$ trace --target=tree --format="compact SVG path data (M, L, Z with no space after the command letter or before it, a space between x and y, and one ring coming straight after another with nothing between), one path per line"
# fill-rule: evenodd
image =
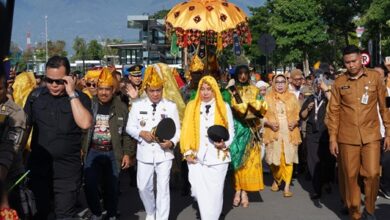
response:
M121 39L114 39L106 38L108 39L104 39L103 51L103 55L107 55L112 56L118 55L118 49L113 49L115 48L108 47L108 45L113 44L118 44L123 43L123 40Z
M10 47L10 51L11 65L15 65L16 63L20 63L21 60L22 62L22 52L23 52L21 48L20 49L19 45L12 41L11 42Z
M164 19L169 12L171 10L163 9L161 10L160 10L154 13L151 17L151 18L156 19Z
M252 15L249 19L249 26L251 31L252 37L252 43L250 46L244 47L246 53L251 60L251 61L255 66L258 65L262 64L262 59L263 61L264 55L263 53L260 49L258 45L258 41L263 33L268 33L270 29L269 27L268 20L270 16L270 12L269 5L267 2L266 5L259 7L255 8L253 7L249 7L249 9Z
M276 0L272 2L271 14L269 18L270 33L274 36L281 53L285 56L283 62L287 63L304 61L304 65L305 73L308 73L309 68L308 57L310 50L317 45L325 42L328 38L325 25L320 17L321 7L316 0L297 0L293 1L285 0Z
M72 56L71 60L75 61L76 60L84 60L86 59L87 49L87 44L84 38L78 36L74 39L73 46L74 47L72 47L75 52L76 53Z
M379 34L381 34L381 43L383 54L386 56L390 55L390 13L389 15L390 7L390 1L386 0L373 0L372 2L362 16L360 20L360 24L365 27L366 27L366 31L363 37L366 43L369 39L375 39L378 43L379 39Z
M101 44L99 44L97 40L92 40L88 43L87 54L87 58L93 60L101 60L103 57L103 48Z
M48 41L48 57L50 57L54 55L67 56L67 53L65 49L66 44L65 41L59 40L55 41ZM46 46L45 42L38 42L34 50L35 55L38 60L46 60Z

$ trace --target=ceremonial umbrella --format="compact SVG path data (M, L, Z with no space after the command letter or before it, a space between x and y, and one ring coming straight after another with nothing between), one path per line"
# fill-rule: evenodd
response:
M176 43L179 47L185 48L193 44L198 46L203 40L205 44L216 46L219 50L233 43L247 44L251 44L251 36L248 24L248 18L242 9L231 3L224 0L191 0L177 4L172 8L166 17L166 34L172 39L172 43Z

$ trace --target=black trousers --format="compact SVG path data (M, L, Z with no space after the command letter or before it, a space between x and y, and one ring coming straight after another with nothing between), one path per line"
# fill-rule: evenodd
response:
M57 219L71 219L75 218L77 214L76 209L76 204L79 192L81 179L81 165L79 164L70 163L67 167L73 167L72 172L66 171L60 168L66 164L59 165L53 162L54 166L48 168L40 167L35 166L34 161L30 161L31 177L29 186L34 194L37 208L37 213L33 218L37 220L47 220L49 215L54 210L56 220ZM41 164L43 163L36 162L36 164ZM42 172L46 170L48 172Z
M388 195L390 195L390 152L384 152L382 149L381 156L382 175L380 179L380 189L385 193Z
M329 142L318 142L318 138L311 138L309 134L306 139L307 153L307 162L309 171L312 177L312 185L315 193L321 194L321 188L325 183L329 183L333 181L335 176L335 158L330 154L329 147Z

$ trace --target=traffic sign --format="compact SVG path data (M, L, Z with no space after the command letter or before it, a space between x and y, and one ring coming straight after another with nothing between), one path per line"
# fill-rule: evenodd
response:
M364 27L360 27L360 26L356 28L356 33L358 38L361 38L364 32L365 32L365 28Z
M266 34L262 34L262 35L258 41L258 45L263 53L263 54L267 56L271 55L271 53L275 50L276 46L276 42L274 37L269 34L265 33Z
M362 64L365 66L369 65L370 61L370 55L367 53L364 52L360 55L362 55Z

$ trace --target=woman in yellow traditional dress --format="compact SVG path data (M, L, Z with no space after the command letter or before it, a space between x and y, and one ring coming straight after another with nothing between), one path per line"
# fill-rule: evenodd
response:
M230 151L232 160L231 164L234 169L234 187L236 191L233 201L233 206L238 206L241 204L245 208L249 206L247 191L254 192L259 191L264 189L262 164L261 161L261 137L259 132L261 128L261 123L260 119L265 113L267 109L267 106L265 102L261 100L260 91L256 86L250 84L250 73L247 65L237 66L235 73L235 86L229 87L232 92L233 97L231 103L234 114L235 134L234 140L230 147Z
M280 183L285 182L283 197L290 197L294 194L289 190L293 172L293 163L298 163L298 146L301 142L301 138L298 126L299 115L300 107L298 101L294 95L287 90L288 86L286 77L283 75L278 75L273 78L272 89L265 99L269 107L264 118L264 128L263 140L266 146L266 161L270 166L274 179L271 190L275 192L279 190Z

